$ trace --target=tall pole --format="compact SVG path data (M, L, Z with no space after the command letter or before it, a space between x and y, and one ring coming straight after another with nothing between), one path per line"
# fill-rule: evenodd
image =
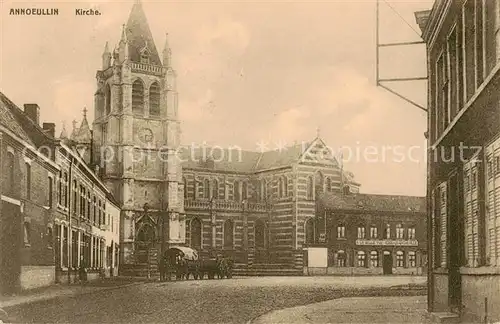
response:
M376 84L378 87L379 83L379 0L376 0Z
M71 221L72 217L71 213L72 207L72 199L73 194L72 189L72 176L73 158L74 157L70 156L69 177L69 182L68 186L70 193L69 191L68 200L68 236L67 234L68 240L67 244L68 250L68 284L72 283L71 282L71 273L70 273L72 257L72 236ZM73 202L75 205L76 203L77 202ZM76 189L75 187L74 190Z

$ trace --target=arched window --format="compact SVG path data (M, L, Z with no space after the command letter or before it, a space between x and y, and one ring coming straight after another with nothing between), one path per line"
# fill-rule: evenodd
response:
M245 180L242 184L242 199L248 199L248 184Z
M263 248L265 247L266 233L266 228L265 224L263 220L259 219L255 221L255 247L259 248Z
M144 87L143 82L139 79L137 79L137 80L133 82L132 89L132 109L133 113L139 115L143 115L144 109Z
M201 221L197 218L195 218L191 220L190 225L191 243L191 247L200 250L202 246L202 225Z
M212 197L216 199L219 199L219 184L217 179L213 179L212 184Z
M307 179L307 199L312 200L314 198L313 177L311 176L310 175Z
M184 194L184 199L187 199L188 197L187 182L187 180L184 176L183 178Z
M150 116L156 117L160 116L160 88L157 82L155 82L150 86L149 93L149 102Z
M111 110L111 92L109 84L106 84L105 89L105 111L106 115L110 114Z
M204 182L203 186L204 198L208 199L212 198L210 196L210 183L209 179L205 179Z
M330 192L331 190L332 192L332 181L330 177L327 177L326 180L326 191Z
M337 261L336 263L338 267L346 267L346 256L345 251L341 250L340 249L337 253Z
M3 189L8 193L12 194L14 192L15 174L15 159L14 155L10 152L9 151L6 155L5 162L5 168Z
M376 251L371 251L370 254L370 266L373 267L377 267L379 266L378 259L378 252Z
M78 192L77 188L78 188L76 179L75 181L74 179L73 184L73 202L72 200L73 208L73 213L77 214L77 206L78 196Z
M305 241L307 244L311 244L314 243L315 239L315 222L313 218L310 218L306 221L305 226Z
M235 201L239 201L241 200L240 189L240 183L238 181L234 181L233 188L233 193L234 199Z
M324 181L322 173L319 170L315 175L315 186L316 194L322 193L324 190Z
M262 200L262 201L266 201L267 197L267 182L265 179L261 181Z
M233 246L234 228L234 224L232 220L226 220L224 224L224 247L232 250Z
M358 251L357 254L357 266L360 267L366 267L366 255L364 251Z
M148 224L144 224L139 230L137 236L137 240L143 242L154 242L155 240L155 231L152 225Z
M284 188L283 188L284 186L283 179L281 176L278 180L278 197L283 197Z

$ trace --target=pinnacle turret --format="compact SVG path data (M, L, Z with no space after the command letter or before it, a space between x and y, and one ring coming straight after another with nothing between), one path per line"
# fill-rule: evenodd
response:
M171 67L172 65L172 53L168 40L168 33L166 33L166 38L164 47L163 52L163 66L166 67Z

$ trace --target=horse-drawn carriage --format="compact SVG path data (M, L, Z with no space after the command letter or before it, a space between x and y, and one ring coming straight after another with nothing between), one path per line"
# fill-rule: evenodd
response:
M219 279L232 277L232 273L233 263L231 259L217 256L210 258L201 258L196 250L188 247L177 246L167 249L160 260L160 280L170 280L173 273L177 280L186 279L187 281L191 275L195 279L204 279L205 275L207 275L208 279L213 279L217 276Z

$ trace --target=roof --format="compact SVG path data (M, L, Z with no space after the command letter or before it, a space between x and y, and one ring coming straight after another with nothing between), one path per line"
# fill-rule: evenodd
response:
M129 58L132 62L140 62L141 51L147 48L150 54L150 64L161 66L162 64L150 30L148 22L140 1L138 1L133 5L126 27L128 44Z
M0 91L0 105L2 124L13 131L24 140L37 147L52 143L54 138L48 135L39 125L34 122L26 115L24 111L19 108L2 93Z
M195 250L189 247L177 246L173 246L169 248L169 250L174 249L179 251L183 253L185 259L194 260L198 260L198 252Z
M19 109L14 103L7 98L4 94L0 92L0 125L4 126L22 139L31 144L33 144L28 135L20 125L17 121L12 111L14 109Z
M380 212L409 212L426 213L426 197L414 196L390 195L368 194L358 194L340 195L337 193L327 192L319 195L319 203L323 208L333 210L358 210Z
M92 138L91 130L87 120L86 113L86 109L84 109L84 113L82 121L80 126L78 129L74 129L72 134L70 139L77 143L90 143Z

